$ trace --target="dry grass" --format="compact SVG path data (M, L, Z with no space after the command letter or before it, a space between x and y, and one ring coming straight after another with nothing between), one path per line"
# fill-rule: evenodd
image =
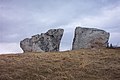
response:
M0 80L120 80L120 49L99 49L95 50L85 49L80 49L82 50L75 51L57 52L58 53L53 52L49 53L34 53L16 54L12 54L0 55Z

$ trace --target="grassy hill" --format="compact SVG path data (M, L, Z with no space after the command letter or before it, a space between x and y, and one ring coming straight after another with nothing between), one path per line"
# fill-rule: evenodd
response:
M120 49L91 49L93 50L87 49L80 49L82 50L74 51L57 52L45 53L34 53L16 54L8 54L0 55L0 80L120 80Z

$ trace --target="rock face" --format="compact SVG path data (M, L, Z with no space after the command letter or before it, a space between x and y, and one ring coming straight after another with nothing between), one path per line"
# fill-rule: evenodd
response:
M45 33L41 33L41 35L37 34L37 35L32 36L32 38L27 38L23 40L20 42L20 46L24 52L48 52L55 51L59 51L59 47L61 40L61 39L63 35L64 30L62 29L51 29L49 30Z
M88 28L76 27L74 37L72 46L72 50L77 50L83 48L100 48L107 47L108 43L109 37L110 34L107 32L103 30L92 28Z

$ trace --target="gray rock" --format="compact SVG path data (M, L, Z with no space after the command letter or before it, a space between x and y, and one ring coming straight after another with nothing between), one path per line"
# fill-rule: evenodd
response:
M87 28L77 27L75 30L75 32L72 46L72 50L77 50L83 48L100 48L107 47L108 43L109 37L110 34L107 32L106 31L94 28Z
M62 29L51 29L49 30L45 33L41 33L41 35L37 34L37 35L32 36L32 38L27 38L23 40L20 42L20 46L24 52L48 52L55 51L59 51L59 47L60 45L61 39L63 35L64 30Z

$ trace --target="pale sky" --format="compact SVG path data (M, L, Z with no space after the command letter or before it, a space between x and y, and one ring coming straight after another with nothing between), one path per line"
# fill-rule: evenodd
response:
M44 33L48 30L51 29L63 28L65 30L64 35L61 42L60 50L70 50L72 46L73 37L75 28L78 26L91 28L95 28L102 29L108 32L110 32L110 38L109 43L111 43L114 45L120 45L120 0L0 0L0 53L21 53L22 51L19 44L21 40L22 40L25 38L31 37L32 35Z

